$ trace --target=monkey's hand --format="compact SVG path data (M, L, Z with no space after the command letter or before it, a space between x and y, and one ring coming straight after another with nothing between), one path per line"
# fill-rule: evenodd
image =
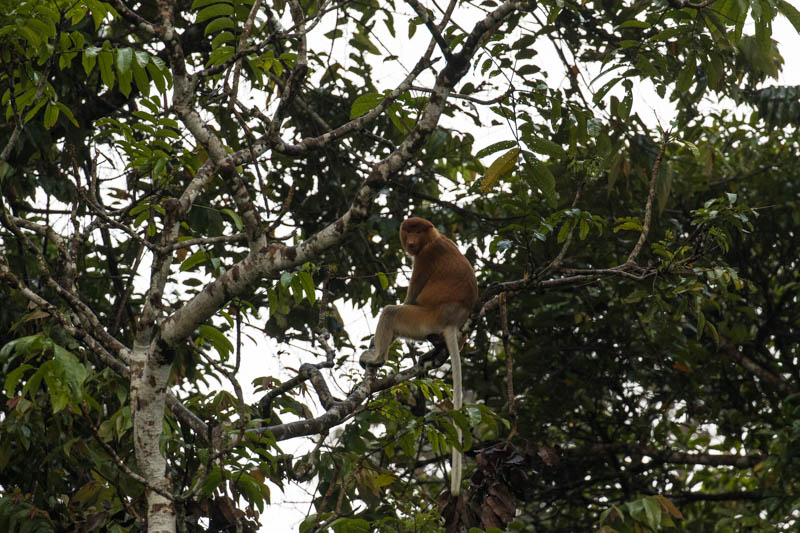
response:
M385 362L385 357L381 357L377 352L374 347L370 347L370 348L362 353L359 360L360 365L364 368L371 367L376 368L382 366Z

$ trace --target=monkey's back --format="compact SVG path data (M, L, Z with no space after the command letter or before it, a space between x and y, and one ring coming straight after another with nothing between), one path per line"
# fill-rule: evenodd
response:
M471 312L478 298L478 292L477 281L472 266L466 258L458 249L454 242L443 235L428 245L414 258L414 272L418 269L430 269L430 274L416 300L416 304L432 307L450 303L459 303Z

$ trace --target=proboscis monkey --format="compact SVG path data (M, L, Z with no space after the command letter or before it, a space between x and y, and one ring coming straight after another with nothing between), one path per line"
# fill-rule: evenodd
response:
M360 356L361 366L380 366L385 363L389 347L396 337L424 340L430 336L441 334L444 338L451 360L453 379L453 404L455 409L461 409L463 402L462 379L459 346L459 330L470 314L478 298L478 289L475 274L469 262L450 239L441 235L429 220L414 217L404 221L400 228L400 238L403 249L413 258L413 269L405 302L400 305L388 305L382 310L371 347ZM453 447L451 473L451 495L459 495L462 473L462 454ZM460 443L462 435L457 425L457 434Z

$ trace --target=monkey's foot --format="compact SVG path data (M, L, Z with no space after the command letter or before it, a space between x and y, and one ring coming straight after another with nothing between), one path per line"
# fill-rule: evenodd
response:
M374 348L370 348L362 353L360 357L359 362L362 368L373 367L378 367L382 366L385 362L384 358L379 355Z

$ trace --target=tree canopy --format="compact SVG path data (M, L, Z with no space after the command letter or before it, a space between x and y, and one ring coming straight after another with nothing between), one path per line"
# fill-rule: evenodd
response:
M784 64L771 28L782 17L800 32L800 12L786 0L535 1L367 2L291 0L0 0L0 295L5 303L0 310L0 529L7 531L157 532L252 531L275 525L271 505L275 492L299 483L313 496L300 532L457 531L790 531L797 527L800 504L800 231L800 88L775 84ZM448 359L439 345L396 342L387 367L366 373L354 363L370 340L352 333L344 308L375 314L385 305L402 301L409 268L396 236L401 221L411 215L426 217L458 244L477 272L481 298L464 329L465 408L452 410ZM278 358L263 345L299 356L302 364L273 376L243 371L243 358ZM448 450L457 443L456 428L463 430L467 471L461 497L447 493ZM667 122L639 104L650 90L676 110ZM256 398L242 392L252 382Z

